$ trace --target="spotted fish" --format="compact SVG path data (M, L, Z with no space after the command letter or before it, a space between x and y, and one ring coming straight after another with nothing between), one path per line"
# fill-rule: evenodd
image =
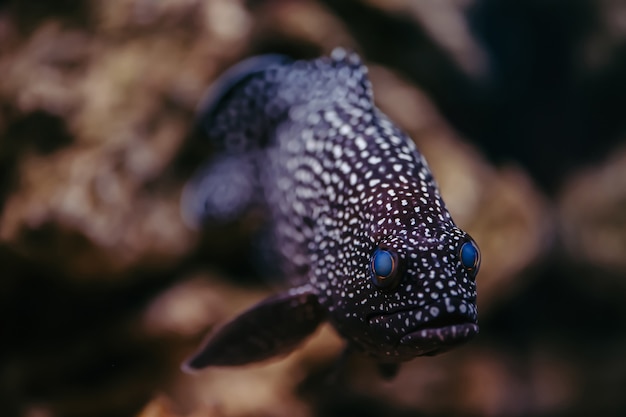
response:
M479 248L469 235L453 223L426 162L412 140L375 107L367 69L356 54L337 49L330 56L308 61L294 61L281 55L264 55L246 60L226 72L208 94L200 119L220 152L185 188L181 205L184 218L191 223L231 221L253 207L262 207L269 213L271 238L267 240L285 277L293 284L291 288L257 304L217 330L183 366L190 371L209 366L227 366L259 361L292 351L324 321L329 321L351 348L369 355L385 368L418 356L438 354L468 340L478 334L475 279L480 263Z

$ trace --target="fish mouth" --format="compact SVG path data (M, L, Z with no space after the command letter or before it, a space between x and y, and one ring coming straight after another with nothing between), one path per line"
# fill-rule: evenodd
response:
M432 356L446 351L468 341L477 335L479 331L475 305L464 300L447 299L445 304L437 304L424 307L398 310L383 314L378 314L368 317L369 324L374 328L381 329L394 329L400 336L396 346L400 350L410 352L415 356ZM441 313L435 317L431 317L427 320L421 320L431 308L438 308ZM453 311L445 310L452 305L456 306Z
M435 355L446 351L456 346L464 343L468 341L478 334L479 328L476 323L466 322L437 327L426 327L416 330L404 335L400 340L400 345L411 346L416 346L422 352L421 355Z

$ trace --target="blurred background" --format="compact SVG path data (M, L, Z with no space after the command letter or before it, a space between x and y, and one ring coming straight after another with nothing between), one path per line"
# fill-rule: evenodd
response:
M214 416L626 416L626 2L618 0L341 0L91 0L30 1L6 0L0 4L0 415L30 417L89 416L187 417ZM261 225L255 216L201 233L186 229L178 214L182 185L209 154L207 141L194 125L194 111L205 89L229 66L252 54L279 52L306 59L329 53L337 45L358 51L369 67L378 105L414 139L428 160L455 221L477 239L484 260L478 278L481 333L472 343L441 356L412 360L392 382L382 381L371 362L354 355L341 370L338 383L327 382L343 343L327 325L287 359L241 368L211 370L192 376L181 373L178 366L212 327L282 286L281 282L254 271L250 241Z

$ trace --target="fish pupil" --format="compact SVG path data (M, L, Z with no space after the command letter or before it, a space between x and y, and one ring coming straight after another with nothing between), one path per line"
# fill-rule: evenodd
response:
M373 261L373 268L375 275L381 278L385 278L389 277L392 273L394 268L394 260L392 255L387 251L378 249L374 254Z
M477 247L471 242L467 242L462 245L460 253L461 257L461 261L463 265L466 269L472 270L477 267L478 259L479 255Z

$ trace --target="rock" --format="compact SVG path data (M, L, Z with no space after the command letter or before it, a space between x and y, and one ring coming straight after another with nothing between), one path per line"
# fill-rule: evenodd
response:
M623 276L626 271L626 193L626 148L622 146L614 151L604 162L584 169L572 176L566 183L558 199L559 239L568 257L576 263L603 270L616 277Z
M158 3L139 1L99 2L93 11L99 16L94 31L70 29L54 21L45 22L0 60L3 76L0 99L10 106L12 119L4 120L0 126L7 135L2 143L18 142L16 124L36 114L49 119L59 126L60 132L29 131L26 139L37 147L25 145L5 147L5 158L14 169L8 174L8 191L0 221L0 244L10 246L27 259L53 267L63 275L75 279L113 280L128 276L131 271L152 271L175 265L192 250L197 238L180 221L178 202L184 179L174 177L170 167L183 150L192 125L195 107L212 75L241 49L247 35L247 14L241 7L229 2L162 2ZM235 18L242 25L234 32L221 22ZM178 27L175 32L163 31L163 27ZM52 143L60 136L64 139L57 144Z

